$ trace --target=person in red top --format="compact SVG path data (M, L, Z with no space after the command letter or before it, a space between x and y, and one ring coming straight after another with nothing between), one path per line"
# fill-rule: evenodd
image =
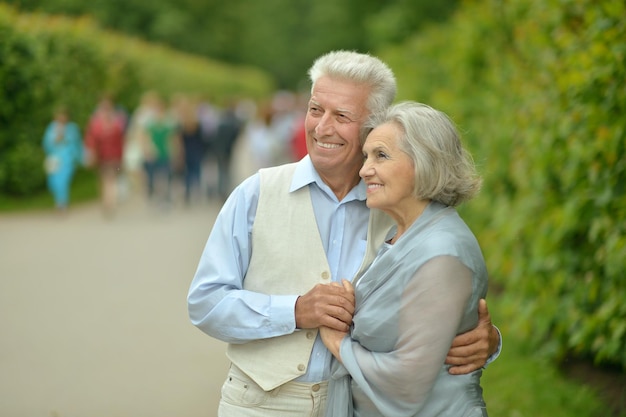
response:
M88 124L85 136L85 143L89 164L98 168L100 177L100 186L102 207L105 215L113 215L117 205L118 193L117 187L118 177L121 172L122 157L124 144L125 118L115 107L111 97L105 95L101 99Z
M293 161L300 161L303 157L307 155L306 140L306 133L304 121L304 117L299 117L296 122L291 140L292 155Z

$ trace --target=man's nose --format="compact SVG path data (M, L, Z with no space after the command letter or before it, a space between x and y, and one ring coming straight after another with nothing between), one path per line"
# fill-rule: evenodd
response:
M333 123L334 119L330 113L325 113L319 120L315 128L315 132L319 135L324 136L332 134L334 125Z

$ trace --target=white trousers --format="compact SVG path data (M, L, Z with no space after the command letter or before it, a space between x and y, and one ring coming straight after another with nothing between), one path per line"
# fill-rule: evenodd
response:
M327 382L313 383L305 383L289 382L271 391L265 391L237 367L232 364L222 388L218 413L218 417L323 417L325 413L327 394Z

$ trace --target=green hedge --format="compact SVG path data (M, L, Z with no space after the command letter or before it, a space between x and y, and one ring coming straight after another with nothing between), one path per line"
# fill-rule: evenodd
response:
M479 198L461 209L481 241L494 283L503 286L508 308L507 317L495 318L506 330L521 334L557 361L571 355L626 367L626 117L626 5L612 0L515 0L509 1L465 2L458 13L447 25L431 28L406 44L382 55L397 71L402 99L422 100L449 113L462 129L486 182Z
M85 18L73 19L35 14L19 13L14 9L0 3L0 127L0 196L28 196L42 192L46 186L42 165L43 157L41 141L45 128L52 118L54 108L62 104L69 109L73 120L83 128L103 91L113 94L121 105L132 110L145 90L155 90L168 97L176 93L193 93L220 102L233 97L264 97L273 90L273 81L262 72L248 68L235 68L99 29L93 22Z

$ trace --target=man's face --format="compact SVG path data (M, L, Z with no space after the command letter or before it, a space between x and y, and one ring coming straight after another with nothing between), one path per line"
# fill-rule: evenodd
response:
M369 89L363 86L349 81L337 80L324 76L317 80L312 91L305 122L307 150L315 167L322 176L335 174L356 175L362 163L362 155L359 137L361 126L369 115L366 107L366 103L369 93ZM345 178L349 181L353 178Z

